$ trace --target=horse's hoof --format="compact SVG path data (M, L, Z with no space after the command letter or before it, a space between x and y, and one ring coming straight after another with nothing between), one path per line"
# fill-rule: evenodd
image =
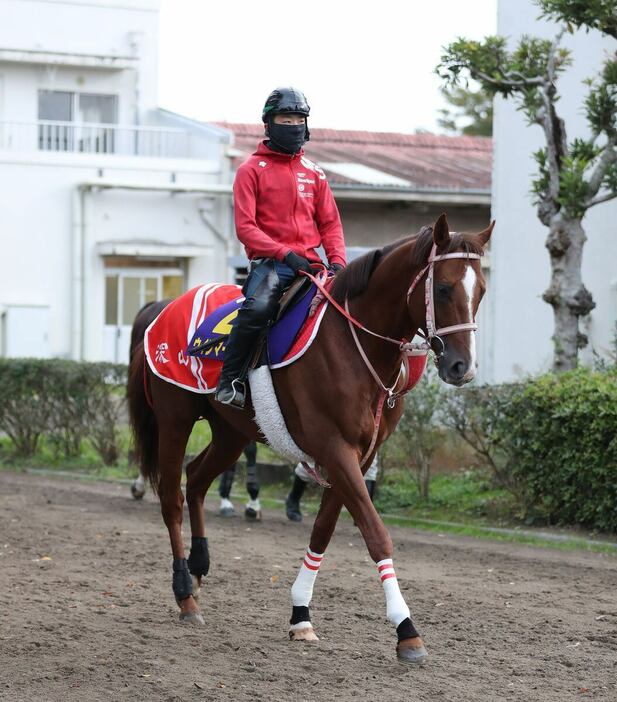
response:
M262 515L261 510L256 510L248 506L245 510L245 518L249 521L262 521Z
M428 654L421 638L419 637L413 637L415 638L405 639L399 642L396 647L397 659L405 664L418 665L424 664L428 658Z
M181 623L195 626L205 626L205 620L201 612L197 611L191 611L184 613L180 613L179 618Z
M306 641L310 642L319 640L312 627L306 627L299 629L289 629L289 636L290 640L295 641Z
M236 515L235 509L232 507L224 507L219 510L219 515L224 518L228 518L235 517Z
M199 597L201 589L201 583L199 578L193 574L191 574L192 584L193 588L193 592L192 594L195 601L197 601Z
M140 500L144 497L145 493L145 489L140 489L135 482L131 484L130 490L132 495L135 500Z

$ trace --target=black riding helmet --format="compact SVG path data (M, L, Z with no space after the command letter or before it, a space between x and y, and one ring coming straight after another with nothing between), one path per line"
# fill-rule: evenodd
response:
M262 121L269 125L274 114L291 113L301 114L308 118L310 112L310 108L304 95L302 92L292 87L279 87L272 91L266 101L262 113ZM308 141L310 137L310 133L307 125L305 129L305 140Z

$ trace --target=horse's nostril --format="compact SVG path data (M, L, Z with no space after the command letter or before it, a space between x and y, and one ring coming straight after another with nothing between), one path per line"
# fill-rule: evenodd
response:
M460 360L453 363L450 368L450 372L452 377L456 379L460 379L465 375L466 369L465 363Z

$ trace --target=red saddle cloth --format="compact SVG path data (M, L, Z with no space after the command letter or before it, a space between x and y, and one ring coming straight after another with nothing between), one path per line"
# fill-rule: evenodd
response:
M144 349L148 363L152 371L160 378L185 389L198 393L210 393L215 391L223 361L216 358L216 347L211 356L188 356L186 352L197 330L207 316L220 306L241 296L241 289L236 285L210 284L193 288L169 304L146 330L144 340ZM327 305L322 303L314 316L308 318L282 360L270 367L276 368L289 364L301 357L315 338Z
M187 356L186 351L198 328L209 314L222 305L241 296L241 290L237 285L209 284L193 288L169 304L145 331L144 346L147 361L153 373L164 380L190 391L205 394L215 391L223 362L216 359L216 353L211 357ZM291 346L281 361L271 364L270 368L278 368L293 363L303 355L316 337L328 303L323 300L312 317L308 317ZM422 376L426 363L426 354L408 356L408 373L405 392L414 387Z

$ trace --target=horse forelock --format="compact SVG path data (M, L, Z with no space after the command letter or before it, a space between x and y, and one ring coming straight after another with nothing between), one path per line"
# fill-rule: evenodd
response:
M411 266L417 268L423 268L427 263L433 241L433 230L431 226L424 226L417 235L405 237L383 247L369 252L351 262L347 267L338 273L334 281L332 291L333 296L337 302L342 303L345 298L352 299L365 291L372 275L377 267L381 265L388 255L397 250L406 244L413 244L411 252ZM483 247L477 235L467 234L451 233L449 244L444 251L440 249L440 254L462 251L468 253L483 254Z

